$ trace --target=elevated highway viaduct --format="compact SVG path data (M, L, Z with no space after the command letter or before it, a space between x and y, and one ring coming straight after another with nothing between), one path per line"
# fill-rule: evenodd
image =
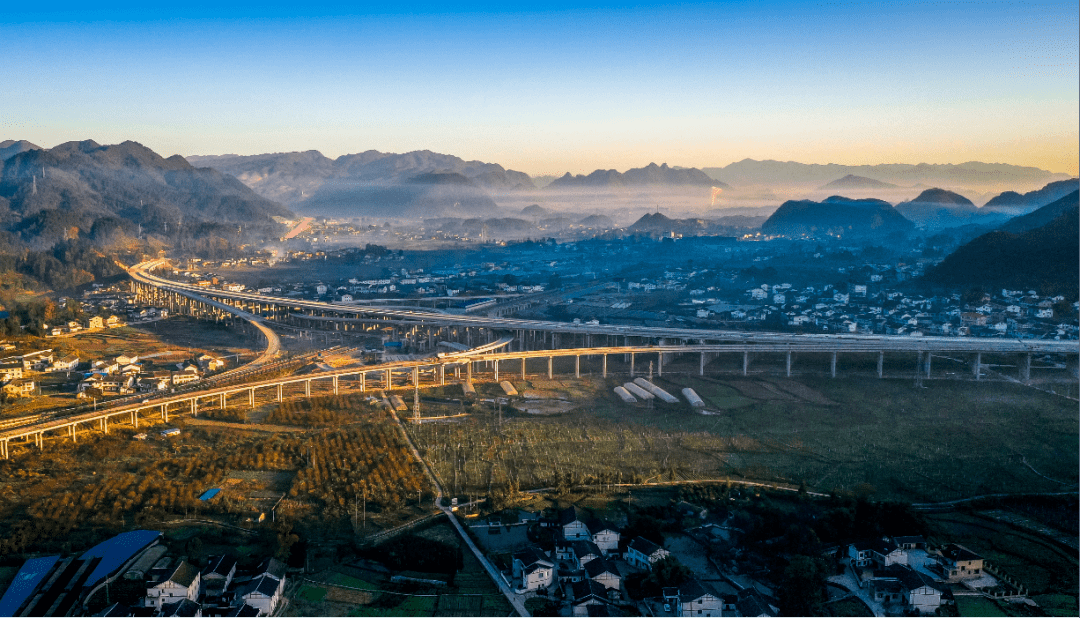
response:
M582 325L560 322L445 313L409 309L344 305L206 288L168 280L154 275L152 270L167 266L164 259L138 264L129 270L138 296L150 303L191 305L190 295L197 295L269 320L331 331L382 334L420 351L434 351L440 340L456 341L471 347L494 341L506 335L513 336L515 351L550 350L570 348L710 345L760 346L760 350L776 350L767 346L794 346L792 351L906 353L927 364L932 355L953 354L969 355L973 366L982 367L981 354L1016 355L1021 378L1028 378L1032 355L1051 355L1068 360L1077 357L1080 347L1077 341L1058 341L955 337L921 337L854 335L816 335L612 325Z
M629 375L645 373L638 368L643 361L654 360L659 374L663 374L664 358L676 355L697 357L696 373L705 376L709 359L722 355L735 355L742 358L743 374L747 371L751 354L770 353L786 355L789 372L793 354L822 352L820 345L737 343L696 345L624 346L517 351L498 351L509 342L507 338L492 345L454 354L441 354L426 358L309 373L224 386L101 411L41 420L20 426L7 426L0 433L0 456L7 458L12 446L33 444L42 448L45 434L65 434L75 441L79 430L96 429L107 434L110 423L129 423L137 428L141 419L156 417L167 422L171 415L185 414L197 415L201 409L245 406L252 408L264 403L279 402L287 398L340 394L343 388L357 393L445 386L451 375L454 380L471 381L481 373L498 381L514 375L526 378L531 363L531 375L555 376L555 359L564 359L562 371L569 371L566 361L572 360L574 377L581 377L581 358L600 359L600 377L609 377L609 359L613 357L629 358ZM878 354L880 376L883 354L877 345L845 347L844 353ZM831 352L831 369L835 376L838 351ZM917 369L930 371L929 362Z

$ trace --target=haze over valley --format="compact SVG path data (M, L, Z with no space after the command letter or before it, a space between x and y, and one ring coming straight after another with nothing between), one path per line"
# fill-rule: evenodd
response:
M475 616L479 617L1080 616L1080 8L1074 0L795 3L783 0L658 3L208 3L8 3L0 13L2 108L0 126L0 616Z

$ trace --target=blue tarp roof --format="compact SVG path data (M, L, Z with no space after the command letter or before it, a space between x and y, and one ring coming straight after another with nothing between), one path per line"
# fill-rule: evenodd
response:
M120 534L95 546L82 555L80 559L85 560L95 557L101 557L101 561L83 585L88 588L93 586L112 573L133 556L162 536L160 531L137 530Z
M60 558L60 555L32 559L28 560L19 571L0 600L0 616L14 616L20 607L36 590L38 586Z
M217 495L221 490L220 488L213 488L208 490L199 496L198 500L204 501L209 500Z

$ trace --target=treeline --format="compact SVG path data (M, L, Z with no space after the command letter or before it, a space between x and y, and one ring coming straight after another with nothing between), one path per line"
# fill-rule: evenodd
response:
M351 394L322 397L315 397L308 399L282 402L266 418L265 423L273 424L315 427L346 424L358 420L357 411L371 412L371 409L362 395Z
M73 321L82 321L87 316L79 302L71 297L63 305L59 305L51 299L46 298L31 302L11 304L6 310L7 316L0 319L0 337L15 336L21 334L28 334L40 337L46 335L45 326ZM99 312L103 315L108 312L103 310Z
M56 290L68 290L93 281L122 274L123 270L113 258L107 256L88 240L69 240L58 243L49 250L33 251L16 254L0 254L0 272L16 272L30 277Z

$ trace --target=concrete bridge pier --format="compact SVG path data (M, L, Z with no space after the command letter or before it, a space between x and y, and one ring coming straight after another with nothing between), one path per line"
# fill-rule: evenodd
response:
M607 372L608 358L605 353L602 357L602 377L606 379L607 377Z
M788 351L786 354L786 377L791 377L792 373L792 352Z
M981 352L975 354L975 361L973 364L973 371L976 381L981 380Z
M1032 355L1029 353L1024 356L1023 362L1021 364L1021 378L1025 381L1030 380L1031 367L1032 359Z
M360 392L365 392L366 388L366 376L365 372L361 372L358 374L359 378L359 384Z
M879 352L877 366L877 375L879 379L883 377L884 355L884 350L880 351Z
M277 386L276 397L276 401L280 403L281 402L283 401L283 385L279 384Z
M831 362L830 367L831 377L835 378L837 374L837 368L838 352L833 351L831 355Z
M925 377L929 378L931 375L931 363L932 355L928 350L925 356Z
M494 378L497 383L499 380L499 370L498 365L499 363L497 359L493 361Z
M747 350L743 352L743 367L742 371L744 376L748 375L749 359L749 351Z
M445 365L441 363L438 367L438 375L439 385L444 387L445 383Z
M255 406L255 390L253 386L252 388L248 390L249 407L254 408Z
M524 356L521 360L521 379L524 380L526 379L526 359Z
M630 376L633 377L635 373L635 354L631 352L629 355L630 371Z
M309 398L311 394L311 380L306 380L304 381L305 391L305 398Z
M225 411L226 407L226 396L223 392L220 396L220 409Z
M548 355L547 360L547 374L549 380L553 378L553 357Z
M699 375L704 377L706 360L705 359L705 353L701 351L700 355L699 366Z
M103 434L108 435L109 431L108 430L108 421L107 417L102 417L100 420L100 428Z
M466 365L466 377L468 382L471 383L473 378L473 369L472 362L468 362Z
M658 377L662 377L662 374L664 362L664 353L659 351L658 356L658 361L657 365L658 373Z
M3 440L0 444L0 455L2 455L3 459L9 459L9 440Z
M73 424L69 426L69 432L73 443L77 443L76 432L76 425L74 422Z
M384 373L384 388L389 391L392 387L392 380L391 369L387 368Z
M581 375L580 374L580 355L575 355L575 377L579 379L580 379Z
M36 432L35 435L35 442L37 447L41 450L43 449L43 432Z
M335 375L332 379L334 395L338 395L339 393L339 377Z
M197 398L193 397L190 401L190 407L192 416L197 416L198 408L197 402Z

